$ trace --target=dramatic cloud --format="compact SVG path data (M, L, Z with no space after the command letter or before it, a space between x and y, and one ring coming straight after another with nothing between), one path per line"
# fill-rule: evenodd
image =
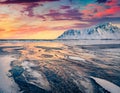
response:
M70 9L70 6L61 6L60 9Z
M2 35L0 38L37 38L35 39L44 38L55 38L63 32L69 29L79 29L89 27L95 24L105 22L112 22L118 24L120 24L120 12L119 14L120 6L120 1L118 0L71 0L0 0L0 34Z
M95 2L101 3L105 3L109 0L98 0Z
M40 6L40 4L36 3L31 4L27 5L26 9L25 7L23 11L20 12L23 13L24 13L28 16L34 16L33 9L35 7Z
M118 0L113 0L111 1L106 3L102 5L96 4L88 4L85 9L86 10L82 10L82 11L86 17L87 18L100 18L109 17L116 16L120 16L119 9L120 11L120 6L116 5L118 4Z
M48 2L55 1L60 1L58 0L1 0L0 3L5 4L9 4L22 3L30 3L37 2L41 2L50 1Z
M70 9L66 10L62 13L57 10L50 10L48 14L45 14L46 17L49 17L53 19L51 20L80 20L81 19L83 14L80 12L78 11L80 10L74 9Z
M102 17L108 16L112 16L118 13L120 9L120 7L111 7L113 8L106 9L103 11L97 12L95 15L95 17L101 18Z

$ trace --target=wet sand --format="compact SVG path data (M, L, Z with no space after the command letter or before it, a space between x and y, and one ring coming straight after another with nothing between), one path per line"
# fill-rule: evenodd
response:
M31 93L109 93L109 87L108 90L107 90L98 83L96 83L93 79L89 78L92 76L97 78L101 78L113 83L117 86L120 87L120 68L119 70L120 61L119 63L120 57L120 51L119 44L108 44L88 45L80 45L79 42L75 41L77 45L68 44L63 41L63 43L49 42L21 42L23 43L18 42L10 43L2 43L0 46L0 54L5 56L7 54L14 54L17 56L14 56L15 60L11 62L11 73L15 81L19 86L19 87L23 92L24 93L29 93L31 90ZM0 75L4 76L2 73ZM8 59L7 57L4 59Z
M5 55L3 56L4 55L0 56L0 93L20 93L18 91L19 89L17 85L18 84L15 84L14 80L12 78L8 77L8 72L11 68L10 65L11 61L15 60L16 59L11 57L13 56L9 55Z

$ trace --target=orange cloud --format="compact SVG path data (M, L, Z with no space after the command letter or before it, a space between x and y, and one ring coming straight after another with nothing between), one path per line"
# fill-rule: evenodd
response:
M32 34L42 31L50 30L49 29L48 27L40 26L33 26L25 25L20 26L22 27L17 28L15 32L17 33L15 34Z
M28 20L20 18L20 19L18 18L13 20L11 17L7 17L9 18L4 18L0 23L0 28L3 29L4 29L4 31L0 31L0 34L2 34L0 38L3 39L54 39L62 33L63 33L64 30L62 29L54 29L57 27L67 27L74 24L75 23L77 22L75 21L70 22L65 20L63 21L42 21L42 22L36 19L36 21L33 20L35 19Z

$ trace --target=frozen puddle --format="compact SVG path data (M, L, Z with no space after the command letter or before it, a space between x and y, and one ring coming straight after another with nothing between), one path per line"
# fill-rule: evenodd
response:
M110 92L111 93L120 93L120 87L106 80L94 77L91 77L92 79L96 81L96 83L97 83L101 86L106 90Z
M13 56L9 55L5 55L7 56L0 56L0 93L19 93L19 89L17 84L15 83L13 79L9 78L7 75L9 70L11 69L10 64L11 60L12 61L16 59L11 57Z
M35 85L41 88L46 90L50 90L51 88L49 84L49 83L44 75L39 71L39 72L35 70L31 69L31 67L36 67L36 65L30 62L26 61L25 61L21 64L24 69L27 73L24 73L23 75L26 79L27 82L31 84ZM30 77L27 77L28 76ZM30 79L27 79L28 78Z
M85 59L78 57L72 56L68 56L68 58L74 60L85 61Z

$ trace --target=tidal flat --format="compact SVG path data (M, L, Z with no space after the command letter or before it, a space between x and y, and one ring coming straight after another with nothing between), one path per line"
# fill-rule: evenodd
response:
M19 41L15 40L17 41L0 41L0 93L119 93L120 87L120 40L90 40L68 40L64 41L66 40L40 41ZM105 85L104 81L108 82L112 85L111 86L107 85Z

